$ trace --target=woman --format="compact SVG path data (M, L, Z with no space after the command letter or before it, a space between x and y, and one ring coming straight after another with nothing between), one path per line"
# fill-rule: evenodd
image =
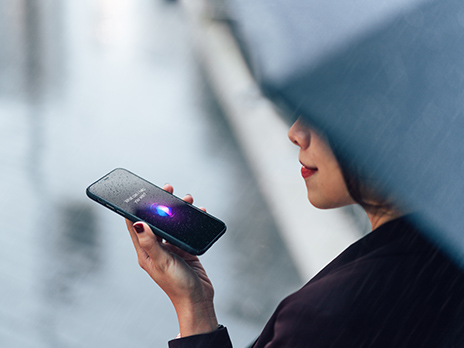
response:
M464 320L464 277L460 270L432 244L425 239L400 211L394 208L390 200L383 199L355 174L355 170L342 168L331 148L322 136L298 120L289 131L289 139L300 147L299 158L302 165L301 172L306 184L308 199L316 208L327 209L358 203L365 209L374 231L352 245L327 266L301 289L281 302L253 347L261 348L290 347L451 347L463 346ZM218 324L213 303L213 287L198 259L164 242L153 234L145 223L126 222L138 255L140 265L166 293L172 301L179 321L180 337L169 342L169 347L232 347L226 328ZM164 189L172 193L173 187L167 184ZM185 196L185 201L193 203L192 196Z

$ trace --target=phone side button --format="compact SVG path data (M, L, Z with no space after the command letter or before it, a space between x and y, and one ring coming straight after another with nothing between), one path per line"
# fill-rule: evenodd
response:
M116 209L116 213L117 213L122 216L124 217L126 215L124 213Z

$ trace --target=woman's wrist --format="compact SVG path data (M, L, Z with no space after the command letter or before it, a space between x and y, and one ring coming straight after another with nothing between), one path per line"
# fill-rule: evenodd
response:
M180 333L181 337L185 337L195 335L209 333L215 331L219 326L216 316L213 303L211 302L204 303L196 303L184 304L176 306L177 317L178 317Z

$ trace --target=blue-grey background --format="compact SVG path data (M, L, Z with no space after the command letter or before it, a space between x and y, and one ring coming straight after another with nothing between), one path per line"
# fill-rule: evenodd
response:
M176 2L157 0L84 0L78 1L38 0L0 0L0 225L0 347L163 347L178 331L174 312L167 298L138 266L133 248L121 218L90 201L85 195L85 187L114 167L125 167L159 185L170 182L178 195L193 194L196 203L227 222L229 232L201 259L216 287L216 305L220 322L228 326L236 347L242 347L253 340L281 298L302 283L279 236L273 220L202 73L192 48L188 25Z

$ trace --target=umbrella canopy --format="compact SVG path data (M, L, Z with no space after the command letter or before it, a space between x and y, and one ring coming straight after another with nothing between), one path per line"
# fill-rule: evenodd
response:
M234 27L253 74L267 96L295 116L301 115L326 132L343 154L370 175L380 180L386 189L401 199L410 209L417 211L428 235L443 246L458 261L464 266L464 2L455 0L391 0L387 1L355 0L348 1L282 0L228 0L235 23Z

